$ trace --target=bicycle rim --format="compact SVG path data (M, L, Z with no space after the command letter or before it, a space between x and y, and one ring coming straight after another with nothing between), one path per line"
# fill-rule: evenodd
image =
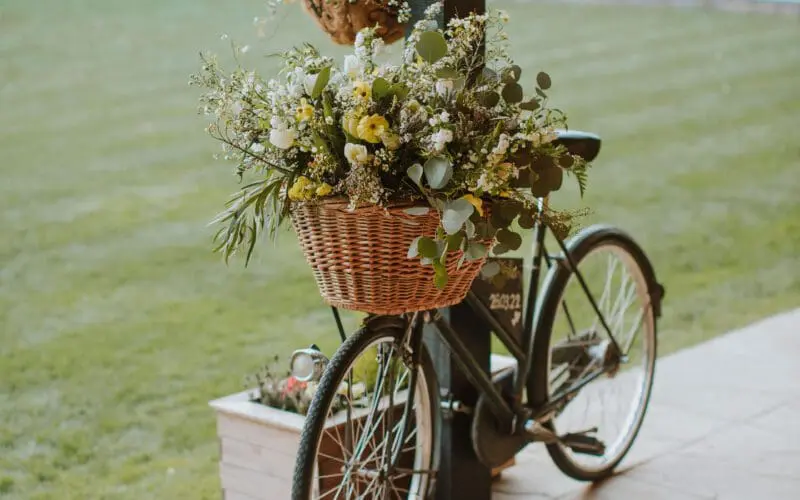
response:
M322 403L317 411L325 414L308 415L308 425L316 427L314 434L313 463L308 499L358 499L377 498L422 499L431 486L434 451L433 400L424 370L417 368L413 410L406 421L403 414L411 371L401 360L397 334L365 335L360 346L333 359L320 383L319 394ZM394 470L389 470L390 452L397 452L399 446L400 458ZM409 427L401 444L397 439L406 423Z
M576 452L560 444L552 445L550 449L556 460L582 477L601 476L613 469L631 447L643 420L652 386L656 349L655 319L649 297L647 276L635 257L623 246L612 240L606 240L592 247L578 262L578 268L595 300L612 334L625 356L617 369L596 379L587 385L555 417L551 423L557 434L580 433L597 426L596 437L606 446L602 456ZM569 273L559 296L550 341L551 349L548 357L549 391L551 398L566 386L611 364L608 360L612 342L574 273ZM581 355L560 359L554 346L576 345L584 344Z

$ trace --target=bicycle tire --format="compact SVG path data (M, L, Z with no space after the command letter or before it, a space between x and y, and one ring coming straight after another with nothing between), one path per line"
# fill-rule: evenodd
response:
M636 421L624 450L605 466L597 470L589 470L581 468L570 458L562 445L557 443L546 445L549 455L559 469L568 476L581 481L599 481L610 476L632 447L640 430L649 404L655 372L655 363L657 351L657 319L660 314L660 300L664 290L656 280L652 264L642 249L627 233L613 226L598 225L589 227L570 240L566 246L576 266L580 269L580 262L595 249L604 246L615 246L629 255L638 268L645 280L650 301L648 314L652 314L652 359L648 360L649 378L644 391L641 414ZM533 377L533 388L531 400L535 408L547 403L549 398L550 353L554 322L562 296L573 272L570 268L567 261L562 259L550 272L545 280L542 303L536 325L532 363ZM553 431L554 427L549 421L546 425Z
M405 331L405 321L397 317L382 317L373 320L348 338L337 350L323 373L309 409L302 432L293 477L292 500L310 500L314 492L313 486L317 455L329 408L342 381L361 353L364 352L378 340L390 338L398 341L402 339ZM421 342L419 369L415 400L419 402L421 398L427 398L423 407L430 409L429 428L418 430L418 435L426 440L431 451L427 461L430 465L430 469L435 471L438 464L438 412L439 404L437 379L429 353ZM427 475L420 498L428 498L435 486L435 472Z

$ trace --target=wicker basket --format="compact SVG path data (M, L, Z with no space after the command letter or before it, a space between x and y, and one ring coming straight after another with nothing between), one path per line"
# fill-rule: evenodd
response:
M449 255L446 263L449 279L444 289L438 289L433 282L434 272L432 266L422 266L418 258L409 259L407 255L410 244L419 235L433 236L439 223L439 214L431 209L426 215L414 216L405 213L406 206L384 208L373 206L348 211L346 201L331 199L320 203L296 205L292 211L292 221L305 256L312 269L323 299L332 306L376 314L398 314L450 306L462 301L486 259L467 261L457 270L457 264L462 252L454 252Z
M388 6L386 0L357 0L353 3L349 0L304 0L304 5L306 10L335 43L343 45L354 45L356 34L363 28L379 26L376 32L388 45L404 37L405 26L398 22L396 9Z

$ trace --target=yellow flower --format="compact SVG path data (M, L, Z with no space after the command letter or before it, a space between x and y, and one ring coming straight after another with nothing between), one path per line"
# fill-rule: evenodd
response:
M315 192L317 196L322 197L329 195L332 191L332 187L328 184L323 182L323 183L319 185L316 189L316 192Z
M474 206L479 215L482 217L484 214L482 205L483 201L475 196L471 194L467 194L462 197L464 199Z
M305 98L301 98L301 105L297 107L296 112L296 119L300 122L310 120L313 116L314 110L313 106L310 105Z
M343 117L342 122L342 129L350 135L357 138L358 136L358 128L359 118L354 115L350 114Z
M354 89L354 94L355 96L368 101L371 97L371 87L369 83L361 81L353 83Z
M288 193L290 200L297 201L303 200L309 198L306 188L312 184L310 180L306 177L300 176L289 190Z
M377 143L381 141L381 136L388 132L389 126L388 122L382 115L374 114L370 116L364 117L359 121L357 129L358 137L371 143Z
M401 144L401 140L399 135L389 132L382 134L381 139L384 145L390 150L397 150Z

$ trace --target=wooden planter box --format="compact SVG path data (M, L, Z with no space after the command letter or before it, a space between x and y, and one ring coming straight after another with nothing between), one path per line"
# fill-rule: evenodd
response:
M246 391L210 402L210 406L217 411L217 431L220 447L220 477L224 500L266 500L290 498L293 470L301 433L305 418L301 415L271 408L251 401L252 391Z
M223 500L268 500L290 498L294 465L302 428L305 420L304 416L268 407L251 401L252 391L245 391L209 402L210 406L217 411L217 430L220 447L220 474ZM497 373L514 365L514 360L503 356L492 355L492 373ZM338 465L320 462L321 475L333 473ZM514 464L513 460L493 472L493 476L498 475L501 470ZM414 457L402 457L400 461L406 461ZM323 438L322 449L328 446ZM338 446L330 449L338 451Z

